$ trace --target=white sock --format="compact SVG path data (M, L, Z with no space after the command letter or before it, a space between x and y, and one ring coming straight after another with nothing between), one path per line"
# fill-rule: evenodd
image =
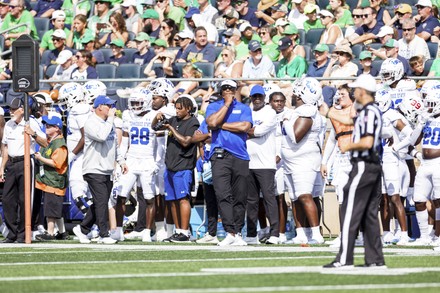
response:
M121 234L122 236L123 234L123 228L121 227L116 227L116 232Z
M433 231L434 228L434 225L428 224L428 235L432 233L431 232Z
M401 231L401 238L408 238L408 231Z
M321 233L320 232L319 226L315 226L317 227L312 227L310 228L312 233L312 238L315 239L322 237Z
M159 231L165 231L165 225L164 221L159 221L161 222L157 222L155 223L156 227L156 234Z
M151 229L144 229L143 233L145 233L145 234L150 236L151 234Z
M421 236L419 237L423 238L427 238L429 234L429 230L428 219L429 217L428 212L426 209L422 211L416 211L416 216L419 227L420 232Z
M56 219L55 222L58 228L58 230L60 234L65 233L65 231L64 218L59 218L61 219Z
M301 238L307 238L306 234L305 233L304 228L296 228L296 237Z
M396 218L395 221L395 232L398 231L402 230L401 229L399 222Z
M168 237L172 236L174 231L174 224L166 224L166 228Z

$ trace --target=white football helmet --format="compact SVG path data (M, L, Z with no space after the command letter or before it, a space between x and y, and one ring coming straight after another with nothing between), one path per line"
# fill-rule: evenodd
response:
M425 108L424 104L422 100L417 93L413 95L407 96L398 106L400 110L408 121L412 124L415 125L417 122L418 116L423 112Z
M74 82L70 82L65 84L59 89L58 104L62 111L65 111L69 109L75 105L84 101L84 94L82 86L78 83Z
M436 80L429 80L425 81L421 89L420 88L420 92L424 98L428 93L429 93L433 91L440 91L440 81Z
M319 81L314 78L310 77L303 78L300 84L294 91L297 95L305 104L318 105L319 100L321 99L322 93L322 89Z
M281 92L281 91L280 87L276 84L270 83L265 83L263 86L263 87L265 94L265 104L267 104L269 103L270 95L275 92Z
M152 103L152 97L151 93L148 89L144 88L134 88L128 100L128 109L134 113L132 114L138 115L151 109Z
M147 88L149 89L153 96L158 96L165 97L169 100L171 99L174 92L174 87L173 83L169 80L165 78L156 78L149 84Z
M417 86L415 81L411 79L405 79L401 79L398 83L397 82L396 89L404 91L410 91L417 90Z
M383 83L387 85L390 85L397 81L401 80L404 74L404 68L403 64L399 59L393 58L388 58L382 63L379 74Z
M105 84L98 80L90 80L83 85L84 93L86 102L90 105L93 105L94 101L98 95L106 95L107 89L107 88Z
M425 108L433 114L431 115L435 115L440 114L440 91L438 90L433 90L429 92L428 92L425 98L422 99L424 103Z
M388 90L384 89L380 89L382 90L377 91L375 95L375 102L382 113L384 113L391 107L392 103L391 97Z

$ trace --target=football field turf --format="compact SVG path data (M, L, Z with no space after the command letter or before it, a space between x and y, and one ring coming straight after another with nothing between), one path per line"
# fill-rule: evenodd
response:
M191 244L186 245L166 244L144 244L138 241L124 242L115 245L79 244L75 241L65 241L57 243L9 244L0 245L0 292L84 292L88 291L117 292L208 292L363 292L440 292L440 253L428 248L406 248L388 247L384 248L388 269L368 269L355 267L349 270L333 269L322 269L322 265L332 261L337 250L323 246L306 247L292 246L253 246L220 248L222 247ZM363 264L362 248L356 248L356 265Z

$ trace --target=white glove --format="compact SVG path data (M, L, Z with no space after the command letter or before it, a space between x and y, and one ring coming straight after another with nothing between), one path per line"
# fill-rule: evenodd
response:
M75 161L78 156L79 155L77 155L72 152L71 151L68 155L68 162L69 166L73 161Z
M157 175L159 173L160 169L159 165L156 164L154 168L152 173L153 175Z
M423 162L423 157L422 153L418 152L416 154L416 158L421 162Z
M418 117L419 124L423 125L423 126L432 118L433 114L434 113L430 113L426 111L425 111L421 113Z

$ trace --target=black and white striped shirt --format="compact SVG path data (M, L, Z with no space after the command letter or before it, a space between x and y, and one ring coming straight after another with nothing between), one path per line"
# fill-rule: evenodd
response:
M373 147L367 150L356 150L352 151L352 158L379 163L382 152L382 146L380 137L382 125L382 119L381 112L373 102L371 102L364 106L355 119L353 134L353 142L358 143L362 137L370 136L374 136L374 140Z

